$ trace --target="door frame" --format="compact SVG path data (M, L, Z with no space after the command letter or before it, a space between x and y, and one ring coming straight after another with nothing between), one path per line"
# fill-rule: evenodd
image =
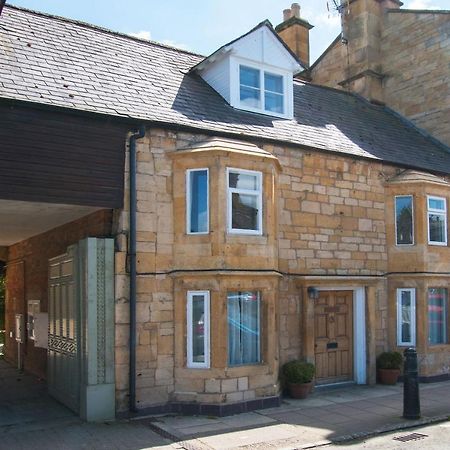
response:
M367 384L366 351L367 344L366 327L366 296L365 287L347 286L317 286L318 291L353 291L353 373L354 373L353 377L356 384Z

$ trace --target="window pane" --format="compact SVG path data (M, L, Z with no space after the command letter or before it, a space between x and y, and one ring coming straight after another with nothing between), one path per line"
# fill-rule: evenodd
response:
M257 208L258 199L256 195L250 195L234 193L232 195L232 229L253 230L258 230L258 206Z
M205 322L204 324L205 316L205 304L203 295L192 295L192 316L191 320L192 334L192 362L197 363L205 363Z
M411 291L401 291L401 312L400 310L401 318L401 343L411 343L411 322L412 318L411 303Z
M208 232L208 207L207 203L208 183L208 175L206 170L199 170L190 172L190 225L189 233L202 232Z
M284 110L283 109L283 95L265 92L265 110L278 113L283 114Z
M445 203L444 199L434 198L429 198L428 201L429 209L432 209L445 210Z
M433 214L429 213L428 216L429 224L430 242L445 242L445 216L440 214Z
M260 87L260 70L240 65L240 84L245 86L252 87L259 89Z
M260 361L260 300L258 292L230 292L228 295L228 303L227 307L228 313L228 365L234 365L256 363Z
M256 108L260 108L260 90L252 88L241 86L240 89L240 101L245 105Z
M283 77L279 75L276 75L265 72L264 75L264 88L266 91L270 91L276 93L283 94Z
M428 290L428 329L429 327L428 339L430 344L442 344L447 342L447 289L443 288L433 288Z
M396 197L395 201L396 203L396 220L397 240L397 244L413 244L413 227L412 204L412 196L406 196L404 197Z
M233 188L249 190L258 190L258 177L255 175L244 173L240 173L229 171L229 187Z

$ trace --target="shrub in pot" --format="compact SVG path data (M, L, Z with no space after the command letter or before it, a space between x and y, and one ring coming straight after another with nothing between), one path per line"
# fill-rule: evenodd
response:
M311 363L303 362L298 360L294 360L284 364L282 368L282 374L288 389L290 396L294 398L306 398L311 391L313 386L312 380L313 380L315 373L315 366Z
M377 359L377 363L378 379L381 384L386 384L395 385L398 380L399 375L403 360L403 356L399 352L393 351L388 352L384 352L379 355Z

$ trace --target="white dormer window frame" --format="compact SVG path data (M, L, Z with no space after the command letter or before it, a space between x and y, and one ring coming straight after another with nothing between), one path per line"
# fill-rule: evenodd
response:
M237 57L231 57L230 62L230 74L231 106L242 110L259 113L280 118L293 119L293 79L292 72L286 70L282 70L273 66ZM273 95L280 95L278 92L272 91L267 87L265 81L266 75L282 76L283 98L283 113L267 110L265 102L266 94ZM247 85L241 85L241 81L240 77L241 67L252 69L258 71L259 75L259 87L254 87ZM241 101L241 87L249 89L259 90L260 98L260 107L253 107Z

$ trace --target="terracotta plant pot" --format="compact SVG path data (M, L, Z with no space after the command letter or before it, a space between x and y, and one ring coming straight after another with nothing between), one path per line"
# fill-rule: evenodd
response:
M399 375L400 375L400 370L398 369L378 369L378 373L379 381L382 384L390 385L394 385L397 383Z
M297 399L303 399L307 397L312 390L313 386L313 385L312 381L308 383L298 384L292 383L288 383L288 387L289 391L291 397Z

